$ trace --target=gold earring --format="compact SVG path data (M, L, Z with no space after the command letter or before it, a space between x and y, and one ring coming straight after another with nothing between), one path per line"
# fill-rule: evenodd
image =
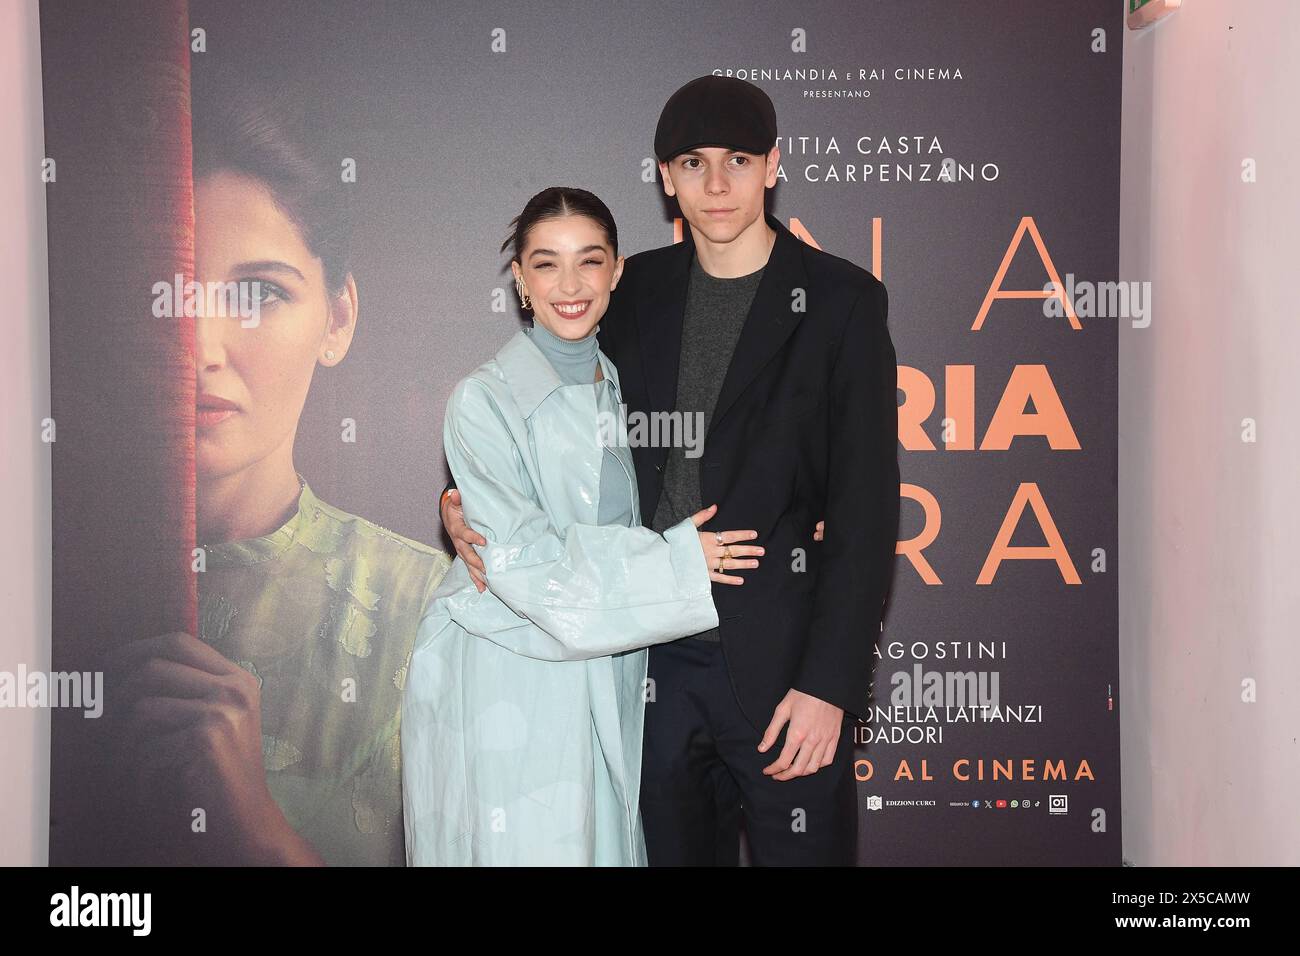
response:
M525 291L521 280L516 278L516 289L521 301L522 307L526 310L531 310L531 298Z

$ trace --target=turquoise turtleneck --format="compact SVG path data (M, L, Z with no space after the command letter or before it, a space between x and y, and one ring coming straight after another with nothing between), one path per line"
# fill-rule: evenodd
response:
M598 359L597 327L586 337L576 340L563 339L551 332L541 323L535 321L528 331L531 340L548 360L565 385L594 385ZM602 462L598 500L597 522L601 525L617 524L630 527L633 517L632 503L624 468L613 451L606 447ZM602 380L597 387L608 387L608 380Z
M584 338L576 340L564 339L554 334L541 323L534 321L530 333L532 340L547 358L566 385L593 383L598 362L597 329Z

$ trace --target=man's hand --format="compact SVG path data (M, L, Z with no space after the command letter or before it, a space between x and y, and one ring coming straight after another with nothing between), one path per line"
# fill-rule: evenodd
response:
M452 489L443 497L440 508L443 525L451 539L457 554L465 564L474 583L480 593L484 592L487 588L484 563L472 545L486 545L487 541L485 537L471 529L465 520L459 489Z
M842 729L843 709L792 688L776 708L772 719L758 747L759 753L765 753L776 741L784 724L788 723L785 745L778 759L763 769L763 773L777 780L787 780L814 773L832 762Z

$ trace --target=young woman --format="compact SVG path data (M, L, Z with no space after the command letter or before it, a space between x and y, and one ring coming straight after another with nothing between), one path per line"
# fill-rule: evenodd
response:
M702 510L660 534L642 526L616 370L597 346L596 329L622 272L615 224L606 205L586 190L553 187L534 196L514 222L512 269L522 304L533 312L533 328L517 332L494 357L457 385L447 407L443 445L471 527L482 535L487 590L480 592L460 558L451 567L417 633L403 704L403 793L408 863L444 865L645 865L638 804L646 680L647 646L704 631L718 623L710 589L725 556L728 570L758 566L754 531L698 532L716 508Z
M195 278L201 285L236 283L242 314L205 314L195 318L196 398L195 450L197 531L206 566L199 578L199 633L152 636L126 645L112 665L123 677L121 707L131 720L123 732L153 780L151 823L167 862L403 865L401 807L399 723L405 669L419 618L450 563L448 555L323 502L294 466L294 445L299 419L315 374L343 362L357 327L357 290L349 268L345 189L332 159L316 157L293 120L296 108L226 81L203 83L196 77L194 128ZM202 828L195 826L195 807L203 809Z

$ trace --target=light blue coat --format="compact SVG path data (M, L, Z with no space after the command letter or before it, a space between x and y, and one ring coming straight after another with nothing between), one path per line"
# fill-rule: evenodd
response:
M661 535L642 526L616 370L602 351L598 357L607 384L565 385L536 345L521 330L490 360L456 386L447 406L443 446L470 525L489 541L477 549L485 563L489 589L480 595L459 558L444 578L418 628L405 685L401 733L405 844L409 865L645 865L644 840L638 810L648 647L717 626L708 570L697 531L689 517ZM598 412L617 434L634 510L632 527L596 525L603 446Z

